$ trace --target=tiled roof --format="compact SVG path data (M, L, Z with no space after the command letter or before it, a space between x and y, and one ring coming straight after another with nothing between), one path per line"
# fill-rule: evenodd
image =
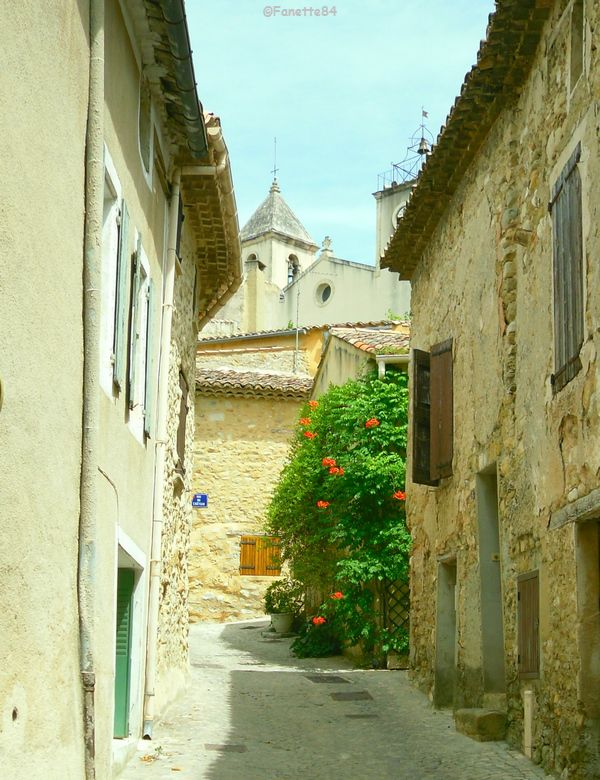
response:
M242 371L231 369L220 369L198 368L196 372L196 389L203 393L213 395L264 397L295 399L300 400L308 397L312 388L313 380L310 376L305 375L281 373L281 374L256 371Z
M551 0L496 0L496 12L490 16L486 40L481 43L476 63L467 74L460 92L430 154L417 179L403 215L383 255L381 266L398 273L401 280L410 280L428 241L462 179L464 173L483 143L490 129L501 112L518 93L528 74L540 39L542 30L551 10Z
M247 241L270 232L275 232L317 247L312 238L287 204L281 195L279 187L275 179L267 197L256 210L242 229L240 235L242 241Z
M269 338L275 336L295 336L296 330L294 327L289 329L277 329L254 332L233 334L229 336L211 336L203 338L198 338L198 343L217 343L237 340L241 338L247 339L256 338ZM319 325L315 326L300 326L298 330L302 335L312 330L324 330L336 328L367 328L371 329L384 328L388 329L392 326L399 324L399 322L394 320L379 320L381 321L351 322Z
M408 352L410 335L407 331L381 330L357 327L350 328L340 327L331 328L331 334L349 343L357 348L372 354L400 354Z

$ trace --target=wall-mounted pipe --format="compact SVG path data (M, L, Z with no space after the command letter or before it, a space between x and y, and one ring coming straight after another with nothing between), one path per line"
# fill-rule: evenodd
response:
M104 0L89 0L89 30L90 46L89 83L85 153L85 207L83 249L83 293L82 310L83 326L82 449L80 480L80 500L78 566L78 596L80 671L83 690L83 722L85 773L86 780L95 780L95 664L93 648L94 602L96 587L96 533L98 502L99 394L99 336L100 314L100 257L103 205L104 168L103 151L104 79Z

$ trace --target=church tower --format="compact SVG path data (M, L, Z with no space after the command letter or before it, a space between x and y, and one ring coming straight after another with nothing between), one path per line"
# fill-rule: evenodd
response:
M266 282L276 285L281 290L294 280L296 276L314 262L318 246L282 197L278 182L274 179L268 194L241 230L242 258L244 262L256 263Z

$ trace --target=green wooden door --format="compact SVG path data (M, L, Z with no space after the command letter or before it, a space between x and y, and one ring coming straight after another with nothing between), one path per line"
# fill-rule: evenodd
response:
M131 651L132 615L132 601L134 582L134 569L118 569L116 623L116 648L114 730L114 737L127 737L129 732L129 703Z

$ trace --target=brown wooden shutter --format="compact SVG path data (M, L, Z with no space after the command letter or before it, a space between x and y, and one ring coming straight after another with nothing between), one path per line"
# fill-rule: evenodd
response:
M257 537L251 536L242 536L240 542L240 574L256 574L256 553Z
M179 384L181 392L180 404L179 423L177 433L177 451L178 459L177 470L184 474L185 456L186 425L188 406L188 386L182 371L179 372Z
M431 480L430 461L430 358L429 352L413 349L413 415L412 419L413 431L412 462L412 481L416 483L434 486L438 484L438 480Z
M258 576L277 576L281 575L280 552L280 541L277 537L254 536L245 535L241 537L240 546L240 574Z
M539 676L540 662L539 619L539 574L537 570L518 577L517 584L518 612L518 662L520 678L534 678Z
M554 320L555 372L551 378L555 392L565 386L581 369L579 354L583 341L584 312L583 307L583 254L582 231L581 179L577 164L580 158L580 146L578 145L553 187L550 208L552 213L553 233Z
M430 358L430 390L431 410L430 417L431 421L430 458L430 479L438 479L452 475L453 443L453 373L452 338L432 347Z

